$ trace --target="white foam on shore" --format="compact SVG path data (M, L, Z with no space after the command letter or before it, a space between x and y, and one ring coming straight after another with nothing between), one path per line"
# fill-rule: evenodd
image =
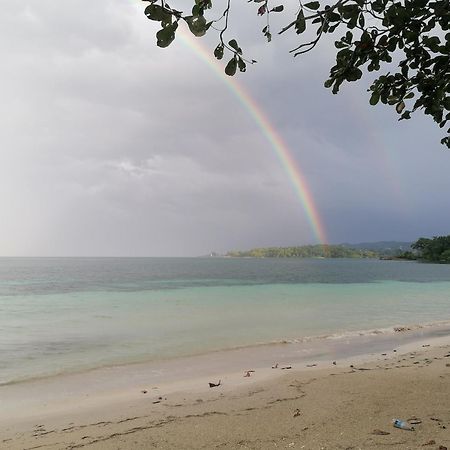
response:
M387 327L362 330L343 331L335 333L325 334L306 336L295 338L282 339L248 345L236 346L209 352L210 353L234 350L245 349L283 344L293 344L314 343L315 341L332 340L337 340L361 337L367 337L381 335L387 336L405 332L431 329L436 328L449 328L450 333L450 320L442 320L418 324L399 324ZM193 357L200 354L192 355Z
M345 331L337 333L319 335L315 336L309 336L298 338L276 341L273 343L299 343L310 342L315 340L330 339L344 339L359 336L371 336L383 334L384 335L394 334L399 332L412 331L429 328L438 327L450 327L450 320L444 320L442 321L435 321L422 324L400 324L383 328L378 328L365 330Z

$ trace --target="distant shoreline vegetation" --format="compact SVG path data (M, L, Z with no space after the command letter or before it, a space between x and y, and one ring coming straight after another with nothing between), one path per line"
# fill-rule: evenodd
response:
M429 262L446 264L450 264L450 235L445 236L436 236L430 239L428 238L419 238L416 242L411 245L412 251L406 251L398 256L399 259L412 260L416 260L424 262Z
M378 258L380 254L372 250L353 248L341 245L327 245L319 244L317 245L312 245L289 247L278 247L256 248L244 251L230 251L224 256L233 257L276 258Z
M425 238L419 238L415 243L399 242L380 242L376 243L329 245L323 244L287 247L271 247L255 248L243 251L230 251L223 256L231 257L272 258L373 258L403 260L411 260L424 262L443 263L447 264L450 263L450 235L446 236L436 236L431 239Z

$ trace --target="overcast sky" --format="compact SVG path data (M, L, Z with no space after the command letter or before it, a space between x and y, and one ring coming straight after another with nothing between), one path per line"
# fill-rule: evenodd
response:
M271 146L245 110L209 66L179 40L165 50L155 47L156 24L143 16L144 3L137 1L89 0L3 2L0 18L1 88L0 117L0 255L75 255L185 256L270 245L302 245L316 242L305 212ZM294 60L287 52L296 37L277 38L268 46L259 32L264 24L255 15L255 6L245 3L239 17L235 12L232 32L243 38L241 44L259 63L236 77L259 104L288 145L311 190L330 243L388 240L414 240L419 237L450 233L449 187L450 153L439 144L442 132L431 120L418 114L409 121L397 122L396 113L386 106L369 107L367 94L368 78L346 87L335 97L322 85L334 60L329 46L324 44L313 54ZM213 51L217 38L212 35L201 41Z

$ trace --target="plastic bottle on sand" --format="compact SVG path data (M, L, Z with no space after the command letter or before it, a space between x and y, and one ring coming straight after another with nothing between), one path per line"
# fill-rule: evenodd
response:
M399 419L392 419L393 426L397 428L410 431L414 431L415 427L406 422Z

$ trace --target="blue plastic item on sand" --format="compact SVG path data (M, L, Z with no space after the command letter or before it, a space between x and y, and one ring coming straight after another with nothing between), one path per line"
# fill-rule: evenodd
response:
M401 429L410 431L414 431L415 430L414 426L413 426L406 422L399 419L392 419L393 425L395 427Z

